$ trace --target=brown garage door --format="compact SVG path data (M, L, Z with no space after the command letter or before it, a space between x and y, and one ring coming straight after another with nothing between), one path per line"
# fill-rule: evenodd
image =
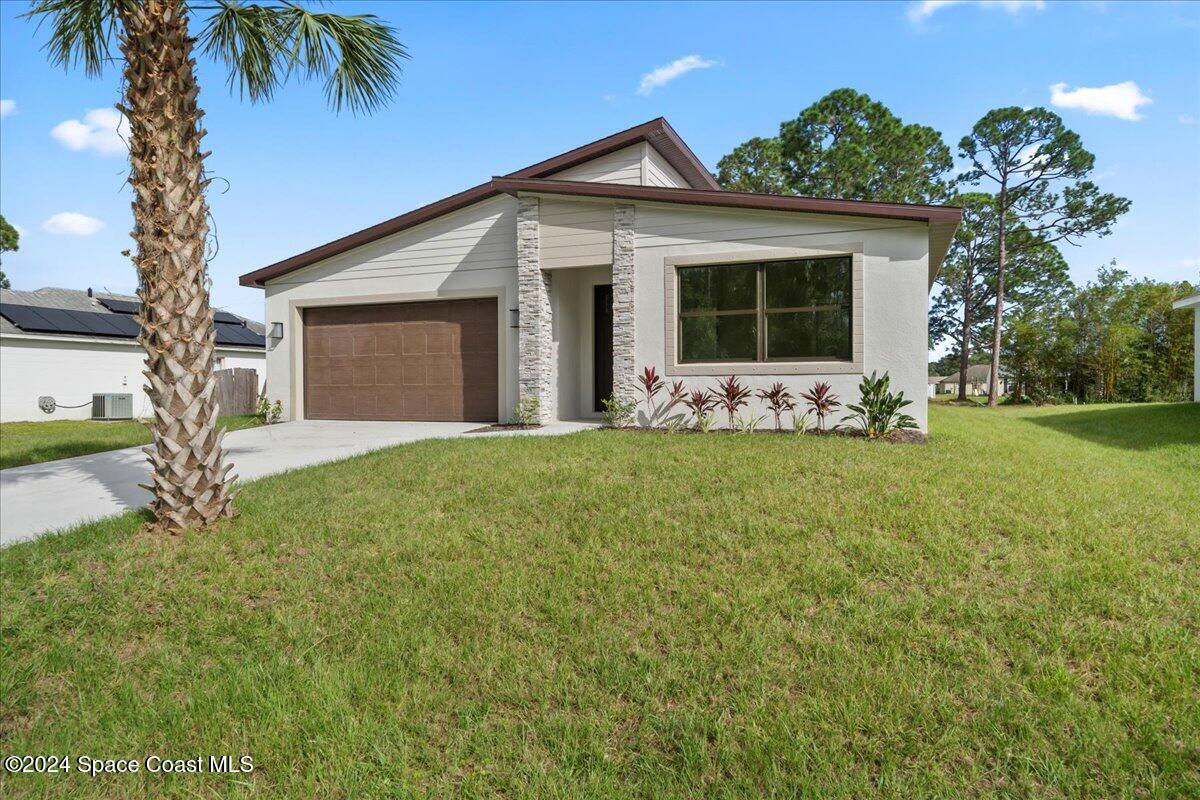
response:
M496 421L498 410L498 369L497 300L488 299L313 308L304 311L305 416L314 419L465 421Z

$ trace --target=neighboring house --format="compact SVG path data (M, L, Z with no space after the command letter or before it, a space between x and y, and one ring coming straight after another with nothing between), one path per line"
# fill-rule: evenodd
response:
M1200 402L1200 294L1195 294L1177 301L1173 304L1176 309L1191 308L1194 312L1194 381L1193 398L1195 402Z
M940 390L939 385L946 379L941 376L930 376L928 379L928 397L933 398Z
M796 394L826 379L845 403L854 401L863 373L890 372L893 388L917 400L908 410L926 428L927 326L928 293L962 214L957 208L725 192L665 120L660 118L551 158L240 277L243 285L265 288L268 329L267 383L290 419L505 420L521 398L537 398L542 421L597 417L607 396L637 399L636 375L651 365L668 381L712 389L720 377L736 373L755 390L781 380ZM752 411L767 413L755 399Z
M15 421L90 418L93 393L132 393L134 417L150 415L149 400L143 389L144 351L135 340L139 326L133 318L139 307L138 297L58 288L45 288L34 291L0 290L0 421ZM254 368L262 383L265 359L263 325L220 310L215 314L216 333L215 368ZM39 409L39 397L53 397L58 408L49 414Z
M967 395L985 395L989 393L990 379L990 364L978 364L969 366L967 374ZM961 374L957 372L949 376L939 379L938 388L938 393L950 393L957 394ZM1007 394L1009 390L1009 380L1002 366L999 381L998 394L1003 395Z

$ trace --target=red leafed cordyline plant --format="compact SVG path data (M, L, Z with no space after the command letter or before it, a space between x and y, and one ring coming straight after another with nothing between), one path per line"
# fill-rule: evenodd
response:
M739 408L749 405L747 400L751 395L751 390L740 382L736 376L732 375L718 382L717 400L720 406L727 412L730 430L734 428L734 419Z
M667 402L664 407L663 412L664 416L670 413L673 408L682 402L686 394L684 383L682 380L676 380L668 389L668 393Z
M641 386L646 399L647 404L653 413L653 398L663 387L663 381L658 375L655 366L644 367L643 373L637 378Z
M707 417L714 411L718 404L718 400L708 391L696 389L683 399L683 403L691 412L694 418L696 429L706 430L709 423Z
M756 395L767 404L774 416L775 428L777 432L782 430L781 423L781 416L786 411L793 411L796 405L795 399L781 382L774 382L769 389L759 390Z
M819 381L807 392L803 392L800 396L807 401L812 410L818 417L818 430L824 430L824 418L841 405L836 394L832 394L832 386L827 382Z

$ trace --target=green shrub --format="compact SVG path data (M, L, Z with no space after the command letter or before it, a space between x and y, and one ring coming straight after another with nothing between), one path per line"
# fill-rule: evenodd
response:
M519 400L514 408L510 417L510 424L526 427L531 427L540 424L540 400L535 397L527 397Z
M610 396L602 401L603 408L602 415L606 425L613 428L627 427L633 421L637 406L637 402L630 400L621 400L614 396Z
M874 438L886 435L896 430L918 428L915 419L909 415L901 412L900 409L911 404L912 400L905 400L902 392L892 394L889 390L889 377L886 371L883 376L877 378L874 370L870 377L864 377L860 386L860 404L847 404L846 408L855 413L843 417L843 423L848 421L870 438Z

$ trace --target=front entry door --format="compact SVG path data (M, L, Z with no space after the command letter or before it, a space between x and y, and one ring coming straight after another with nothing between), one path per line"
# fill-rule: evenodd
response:
M594 351L593 355L594 373L594 411L599 412L604 410L603 401L612 396L613 387L613 285L596 285L594 289Z

